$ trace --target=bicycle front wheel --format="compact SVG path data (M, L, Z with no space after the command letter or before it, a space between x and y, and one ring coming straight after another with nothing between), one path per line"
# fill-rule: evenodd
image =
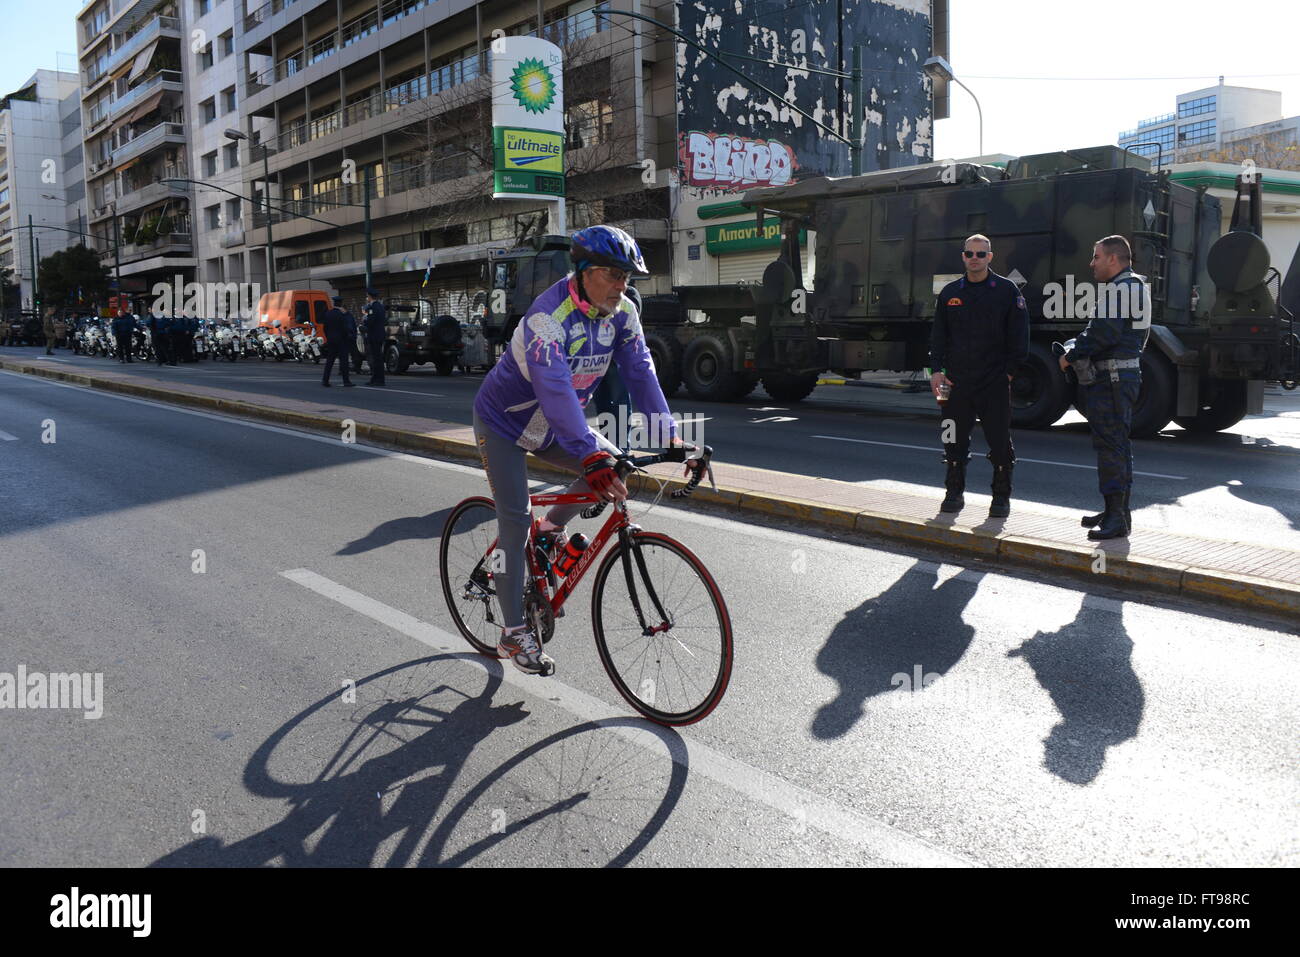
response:
M683 726L701 720L715 708L726 690L732 667L732 630L728 611L717 585L703 563L682 544L660 533L636 532L631 535L629 548L618 542L601 564L593 589L592 618L598 655L618 691L640 714L662 725Z
M460 632L478 652L491 657L498 657L496 649L502 626L503 616L492 571L490 550L497 539L497 517L493 500L483 497L472 497L461 502L453 510L444 527L439 552L440 578L448 609Z

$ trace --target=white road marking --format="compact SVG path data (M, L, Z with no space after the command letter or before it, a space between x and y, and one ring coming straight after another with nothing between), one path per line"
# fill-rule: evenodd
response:
M0 441L18 441L17 437L4 431L0 431Z
M900 448L939 453L943 451L942 446L924 446L824 435L813 435L811 438ZM1095 464L1081 464L1022 457L1017 456L1017 462L1028 462L1095 471ZM1188 480L1187 476L1175 475L1135 470L1132 474L1174 480Z
M384 387L363 385L361 388L377 391L399 393L415 395L426 397L447 397L443 394L422 392L410 390L397 389L384 386Z
M937 847L913 835L843 807L830 800L720 752L677 732L687 754L684 765L687 769L842 840L855 844L903 866L979 866L979 862ZM542 702L553 704L582 721L595 723L639 747L660 751L653 742L668 733L649 726L641 729L624 725L622 716L611 720L611 705L554 679L523 675L512 667L469 653L459 659L501 675L503 682ZM282 576L439 651L450 651L467 647L461 638L304 568L280 572Z
M50 356L42 355L35 357L39 360L50 361L67 362L72 360L55 356Z

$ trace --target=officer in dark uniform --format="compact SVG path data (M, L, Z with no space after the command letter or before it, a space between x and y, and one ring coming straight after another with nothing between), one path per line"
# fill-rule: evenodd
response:
M172 315L170 325L171 365L176 365L180 362L185 360L185 318L181 315Z
M1092 445L1097 452L1099 488L1105 503L1104 512L1082 518L1081 524L1090 530L1087 537L1094 541L1127 536L1131 528L1130 500L1133 470L1133 461L1130 434L1133 411L1141 389L1140 356L1149 335L1151 300L1144 278L1131 271L1131 246L1124 237L1112 234L1095 243L1090 267L1098 284L1096 311L1083 331L1075 338L1073 348L1060 358L1061 369L1083 358L1091 361L1094 382L1084 387L1085 409L1092 434Z
M171 359L170 336L171 322L169 318L164 315L151 314L148 323L152 338L156 361L160 366L167 362L175 363Z
M1009 514L1012 472L1016 457L1011 437L1010 380L1029 352L1029 318L1023 297L1013 282L989 269L993 256L989 239L977 233L964 242L965 276L945 286L938 295L931 337L930 361L932 390L940 403L947 475L941 512L959 512L964 505L965 474L969 456L970 437L976 417L980 421L994 468L990 517L1005 517Z
M124 309L120 309L117 316L112 322L111 327L115 337L117 357L121 363L133 362L132 353L132 342L135 325L134 318Z
M195 335L198 329L199 321L197 316L188 316L185 321L184 335L185 351L185 362L197 362L198 358L195 348Z
M385 370L383 352L386 335L386 309L376 289L368 288L363 323L367 348L367 354L371 371L370 385L385 386Z
M343 298L335 296L333 300L333 307L322 316L326 340L326 361L324 366L322 385L329 387L331 374L334 363L338 361L344 386L356 385L350 381L349 368L350 343L356 338L355 320L348 313L341 309Z

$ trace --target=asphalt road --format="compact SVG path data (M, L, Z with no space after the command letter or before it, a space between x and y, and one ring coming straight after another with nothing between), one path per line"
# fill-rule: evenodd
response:
M868 387L822 386L802 403L782 404L767 398L760 386L747 401L732 403L696 403L683 388L670 402L674 411L695 422L703 438L718 449L720 459L740 464L817 476L942 498L943 471L935 406L930 397ZM1300 394L1273 388L1266 399L1266 414L1246 418L1229 432L1206 436L1187 433L1175 425L1158 438L1136 441L1135 524L1142 527L1300 550ZM1100 510L1093 453L1086 422L1074 412L1048 430L1015 432L1018 463L1013 497L1036 511L1070 516ZM439 377L427 365L390 378L385 389L363 387L330 396L349 405L470 424L473 398L482 375ZM134 364L124 370L155 379L191 381L300 399L320 399L319 367L275 362L204 362L174 367ZM968 502L985 505L992 468L982 455L987 448L977 429L970 468ZM124 367L111 359L74 357L64 349L51 364L122 371ZM39 356L39 349L0 349L0 355Z
M0 865L522 864L751 865L1296 865L1295 695L1300 649L1277 622L1221 617L1199 607L1129 601L1053 580L936 563L932 556L862 547L798 530L658 507L638 520L679 537L709 565L728 599L738 645L733 683L716 713L678 734L636 720L612 688L592 648L585 585L550 648L560 669L553 679L528 678L475 655L454 634L435 577L437 535L450 506L487 486L477 470L0 372L0 628L0 671L103 673L102 717L69 710L0 710Z

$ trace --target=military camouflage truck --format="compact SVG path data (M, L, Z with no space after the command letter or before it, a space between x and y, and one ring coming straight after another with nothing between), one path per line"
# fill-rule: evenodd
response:
M1134 435L1152 435L1173 421L1196 431L1220 430L1261 409L1264 381L1279 380L1293 388L1300 350L1292 325L1296 293L1277 302L1277 290L1300 284L1300 269L1284 285L1259 236L1259 183L1240 183L1232 232L1221 237L1221 205L1215 197L1170 182L1167 173L1152 173L1149 160L1112 146L1018 158L1005 169L967 164L933 164L839 179L814 178L788 186L749 191L743 201L760 219L775 214L783 222L782 256L766 269L761 286L676 288L684 308L702 313L707 321L685 325L677 337L683 348L682 379L692 394L705 399L748 394L756 377L774 398L789 402L806 396L826 368L851 377L862 371L923 369L937 290L961 274L958 255L963 238L976 232L991 236L995 270L1020 285L1031 316L1031 352L1012 382L1013 420L1021 428L1044 427L1056 421L1076 400L1049 347L1080 332L1090 313L1074 293L1093 281L1088 265L1094 241L1115 232L1131 239L1135 270L1149 278L1152 292L1151 336L1142 359L1143 390L1135 411ZM801 228L813 234L809 269L799 261L796 238Z
M1143 386L1134 417L1133 434L1151 436L1173 421L1194 431L1217 431L1262 408L1263 383L1274 380L1293 388L1300 371L1300 343L1292 322L1300 307L1300 249L1284 284L1259 235L1259 183L1240 182L1231 232L1221 237L1221 202L1204 191L1173 184L1145 158L1115 146L1020 157L1005 168L957 163L927 165L748 191L742 200L760 219L776 215L783 222L783 249L758 284L676 286L674 296L646 297L642 326L666 395L683 383L694 398L717 401L746 397L760 381L774 399L788 403L808 396L825 370L853 377L865 371L924 369L937 291L961 273L959 250L967 235L984 232L994 243L994 270L1019 284L1031 316L1031 352L1011 382L1014 425L1041 429L1058 420L1076 399L1049 346L1076 335L1087 322L1087 305L1074 294L1093 281L1088 265L1095 240L1121 233L1134 245L1134 269L1151 280L1151 335L1142 359ZM505 342L533 298L568 271L567 237L546 235L525 247L497 253L484 269L491 289L484 329L499 344ZM809 231L810 263L799 261L799 231Z

